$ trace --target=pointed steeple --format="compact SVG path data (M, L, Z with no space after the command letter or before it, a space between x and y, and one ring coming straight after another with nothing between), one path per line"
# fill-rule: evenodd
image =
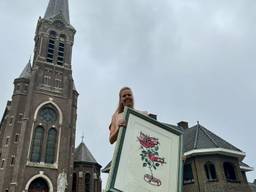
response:
M82 141L79 146L76 148L75 152L74 161L77 162L86 162L98 164L97 162L90 151L87 147Z
M45 14L44 18L47 19L53 18L58 15L61 14L62 14L62 15L67 23L70 24L69 15L69 11L68 0L49 0L49 3L46 11Z
M32 69L31 66L31 60L29 60L29 61L23 70L19 77L20 78L24 78L29 79L31 76Z

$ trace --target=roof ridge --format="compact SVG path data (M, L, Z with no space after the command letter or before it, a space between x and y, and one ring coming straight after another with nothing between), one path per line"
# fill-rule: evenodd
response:
M200 124L197 124L196 128L195 137L193 148L194 149L198 148L197 147L198 141L199 130L199 126L198 125Z
M220 147L215 141L207 132L208 130L202 126L201 125L201 129L205 134L212 142L216 147Z

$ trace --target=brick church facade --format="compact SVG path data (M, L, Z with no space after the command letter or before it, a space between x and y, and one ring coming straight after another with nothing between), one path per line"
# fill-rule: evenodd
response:
M58 191L79 192L97 192L101 191L100 166L93 157L88 149L83 142L75 150L75 141L78 93L74 85L71 62L72 48L74 42L75 28L70 24L69 13L68 0L50 0L43 18L39 18L36 29L35 38L34 55L33 60L28 62L20 76L14 80L14 89L11 101L8 101L0 126L0 192L54 192Z

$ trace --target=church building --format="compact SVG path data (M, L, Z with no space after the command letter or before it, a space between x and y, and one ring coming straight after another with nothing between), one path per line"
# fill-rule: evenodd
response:
M44 16L39 18L37 25L34 39L35 43L33 60L28 62L21 74L14 81L14 89L11 101L8 101L4 114L0 123L0 192L57 192L97 192L101 191L100 166L90 152L83 142L75 150L75 138L76 128L78 92L75 87L72 75L72 66L71 62L72 48L76 31L70 23L68 0L50 0Z

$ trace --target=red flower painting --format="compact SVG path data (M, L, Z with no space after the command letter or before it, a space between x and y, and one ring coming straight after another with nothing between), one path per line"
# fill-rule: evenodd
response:
M141 159L143 163L143 167L147 167L150 171L150 174L145 174L144 176L144 180L148 183L155 186L161 186L162 183L161 180L155 177L154 178L153 172L158 169L160 165L162 165L166 164L165 159L166 158L160 157L158 152L160 143L158 138L152 137L143 133L141 131L139 137L137 137L138 141L140 144L141 154L140 152Z

